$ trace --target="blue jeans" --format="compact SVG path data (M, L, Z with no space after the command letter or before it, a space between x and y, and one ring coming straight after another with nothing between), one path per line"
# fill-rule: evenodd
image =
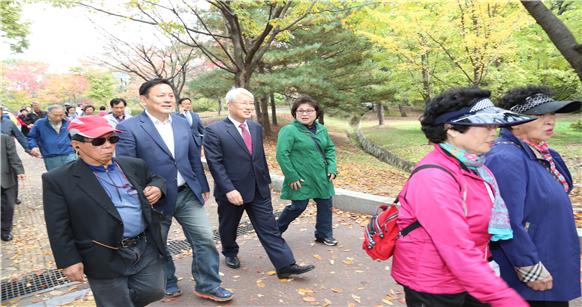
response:
M181 226L186 237L193 250L192 261L192 275L196 281L195 290L199 292L207 292L215 289L221 285L221 280L219 274L219 256L208 219L207 214L203 206L199 204L193 192L188 187L177 194L176 208L173 216ZM177 285L177 279L175 275L176 269L169 251L167 249L166 264L165 262L166 289ZM167 243L168 234L172 221L172 216L166 216L161 225L162 236L163 242Z
M315 231L315 237L318 238L324 239L333 237L332 224L332 197L328 199L313 198L317 205L317 211ZM291 222L301 215L306 208L309 202L309 199L305 200L293 200L291 204L285 207L277 221L280 233L285 232Z
M74 154L63 155L51 157L43 157L43 158L47 171L57 168L68 163L72 161L75 161L77 158L76 154L72 153Z

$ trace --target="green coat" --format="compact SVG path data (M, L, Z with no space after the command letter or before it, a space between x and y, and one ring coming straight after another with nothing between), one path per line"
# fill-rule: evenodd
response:
M316 123L316 131L315 136L326 156L327 166L320 151L312 138L312 133L306 126L295 120L294 122L283 127L279 132L277 145L276 158L282 170L285 177L282 189L281 198L292 200L303 200L317 198L327 199L335 194L334 188L327 175L329 173L336 175L336 155L335 146L329 136L327 129L323 125ZM299 180L303 179L300 190L293 190L289 187L289 183Z

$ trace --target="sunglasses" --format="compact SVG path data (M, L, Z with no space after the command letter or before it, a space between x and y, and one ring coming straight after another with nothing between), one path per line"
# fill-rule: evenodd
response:
M88 139L85 139L84 142L88 142L92 144L94 146L102 146L107 141L109 141L110 144L114 144L118 142L120 140L119 136L113 135L107 138L105 137L100 137L91 139L91 141L88 141Z

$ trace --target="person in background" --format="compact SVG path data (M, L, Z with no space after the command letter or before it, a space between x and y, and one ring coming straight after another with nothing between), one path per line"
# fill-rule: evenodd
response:
M22 133L12 121L4 116L4 107L0 107L0 123L1 133L12 137L16 139L22 147L27 154L32 154L28 147L27 141L27 137ZM15 204L21 204L22 200L18 197L19 195L19 185L17 180L14 187L15 193Z
M503 129L493 148L486 156L486 164L498 180L501 194L507 205L514 236L513 240L499 242L492 245L493 258L500 265L502 278L533 306L568 306L568 302L580 296L580 249L571 200L568 194L572 191L573 185L572 177L560 154L549 146L549 142L555 132L556 113L569 113L580 109L581 101L559 101L554 99L550 90L546 87L528 86L513 89L504 94L496 105L510 110L535 117L535 121Z
M109 113L106 111L106 107L105 106L100 106L99 109L98 117L99 116L103 117Z
M161 238L160 226L161 214L151 208L165 195L164 179L151 173L143 160L125 157L114 158L115 145L118 141L117 131L100 116L88 116L75 118L68 127L72 142L79 156L78 161L42 175L44 212L48 236L56 264L69 280L83 282L86 276L98 307L110 307L143 306L163 298L163 258L165 247Z
M277 220L280 233L284 233L291 222L301 215L306 208L310 199L314 199L317 205L317 213L315 229L315 241L330 246L335 246L339 242L333 237L332 220L332 197L335 193L333 183L337 173L335 145L329 136L327 129L316 121L320 114L319 104L309 96L301 96L291 106L291 114L295 118L294 122L285 126L279 131L276 155L277 160L285 177L281 194L281 199L289 199L293 202L285 208Z
M0 237L2 241L11 241L13 238L12 231L14 210L16 202L18 190L18 181L26 179L25 178L23 165L16 151L15 143L12 137L5 134L1 134L1 149L0 153L1 157L1 164L0 166L2 171L1 180L1 212L0 216L1 220L1 233Z
M490 150L499 126L517 125L534 119L494 107L489 97L491 92L477 88L455 88L447 91L427 101L424 112L420 119L422 131L435 148L416 165L419 170L408 180L399 196L400 207L397 223L399 230L407 234L397 238L393 257L392 276L404 289L406 304L410 306L500 306L510 307L527 306L526 302L495 273L495 263L489 262L489 241L511 240L512 234L508 214L494 177L483 163L484 154ZM404 230L417 221L420 227L410 231Z
M75 119L78 115L77 114L77 108L74 106L67 106L66 109L66 119L70 121L71 120Z
M83 107L83 116L87 116L94 115L95 107L91 105L87 105Z
M201 149L203 140L204 128L202 124L201 120L198 114L192 111L192 101L188 98L182 98L178 100L179 115L185 118L188 122L190 126L195 143L201 153Z
M126 119L133 117L126 113L127 102L122 98L115 98L110 101L111 113L104 116L104 117L109 123L114 128L120 123Z
M18 119L21 128L20 129L22 133L25 137L27 137L29 132L32 127L32 123L28 117L29 112L26 108L22 108L19 112Z
M225 265L236 270L241 265L238 256L239 246L236 242L237 236L237 231L243 212L246 212L268 257L276 269L278 278L283 279L293 276L306 273L314 269L315 265L298 265L290 248L279 232L273 212L270 188L271 181L264 151L262 126L250 119L254 111L254 97L251 92L243 88L233 88L226 95L225 99L227 103L229 115L226 119L213 123L207 127L204 139L204 149L209 168L215 182L214 195L218 204L219 230L222 247L222 252L225 257Z
M47 117L37 121L29 133L28 140L28 146L32 155L39 158L42 157L47 171L57 168L70 162L76 160L76 155L71 145L71 140L67 131L69 123L64 117L64 109L62 105L52 105L48 107L48 113Z
M41 110L40 107L40 103L35 101L36 102L32 102L31 106L32 108L28 114L29 120L32 124L35 124L37 120L38 120L42 118L46 118L47 114L47 111Z

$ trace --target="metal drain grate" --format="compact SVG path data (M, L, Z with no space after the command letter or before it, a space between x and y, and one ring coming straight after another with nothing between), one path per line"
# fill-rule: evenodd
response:
M38 273L31 273L20 279L15 281L5 280L1 281L0 285L1 291L1 300L2 302L48 289L64 285L69 283L68 279L64 276L60 270L53 269ZM185 240L173 240L168 243L168 249L172 255L176 255L191 249L189 243ZM249 220L248 222L241 223L237 229L237 235L243 235L255 230ZM219 241L219 234L217 230L213 230L213 237L215 241ZM275 216L280 216L280 211L274 212Z
M1 301L9 300L17 297L31 294L40 291L69 283L68 279L58 270L54 269L45 271L39 274L33 273L28 275L17 281L2 281L0 285L1 289Z

